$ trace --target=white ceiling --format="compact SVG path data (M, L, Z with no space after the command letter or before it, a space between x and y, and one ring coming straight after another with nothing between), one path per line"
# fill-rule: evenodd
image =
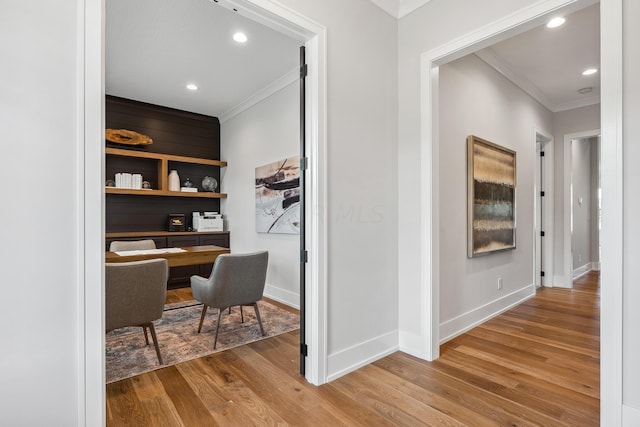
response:
M105 58L106 65L105 88L107 94L219 117L268 86L297 70L301 42L249 19L210 0L177 1L173 0L106 0ZM233 41L232 36L238 31L242 31L250 38L244 45ZM194 92L186 90L186 83L195 83L200 89Z
M566 110L600 102L600 73L585 77L580 73L588 68L600 69L600 56L599 3L565 16L566 23L559 27L550 29L543 25L494 45L476 53L483 59L552 111ZM589 94L579 94L579 89L590 87L594 89Z
M252 98L268 92L266 88L278 88L296 78L301 38L276 31L243 16L244 11L234 12L232 0L106 0L105 56L106 62L105 90L108 94L224 118L248 104ZM599 23L599 4L569 14L565 24L555 30L541 26L476 53L484 60L506 76L552 111L559 111L599 102L600 90L599 73L589 77L582 76L581 71L588 67L600 68ZM395 17L407 14L431 0L370 0ZM243 45L233 42L232 35L240 29L249 36L249 41ZM186 83L196 83L200 89L196 92L187 91ZM578 89L592 86L593 92L579 95Z

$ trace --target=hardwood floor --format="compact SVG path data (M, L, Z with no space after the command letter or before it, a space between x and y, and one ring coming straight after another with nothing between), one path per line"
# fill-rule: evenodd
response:
M183 287L185 288L180 288L168 290L166 295L165 304L181 302L186 301L193 299L192 293L190 287Z
M353 426L597 426L599 422L599 275L593 271L577 280L573 290L543 287L536 297L443 345L440 358L432 363L398 352L321 387L311 386L298 375L298 338L297 331L107 385L107 426L248 426L252 425Z

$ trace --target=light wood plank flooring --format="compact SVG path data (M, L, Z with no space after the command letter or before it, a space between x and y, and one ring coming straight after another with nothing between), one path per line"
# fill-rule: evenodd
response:
M312 386L298 375L298 335L294 332L107 385L107 426L238 426L267 425L332 426L597 426L599 422L599 275L592 272L577 280L573 290L542 288L536 297L445 344L437 361L429 363L400 352L396 353L321 387Z

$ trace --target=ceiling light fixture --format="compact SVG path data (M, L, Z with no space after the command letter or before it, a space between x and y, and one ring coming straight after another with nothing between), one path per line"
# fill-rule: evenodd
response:
M582 72L582 75L586 76L594 74L598 72L598 69L594 68L589 68Z
M247 37L244 33L240 32L238 32L233 35L233 39L237 42L239 43L243 43L247 42L248 38Z
M191 91L196 91L198 90L198 86L196 84L190 83L186 85L186 88Z
M546 26L549 28L555 28L560 26L566 22L565 18L561 17L555 17L549 21Z

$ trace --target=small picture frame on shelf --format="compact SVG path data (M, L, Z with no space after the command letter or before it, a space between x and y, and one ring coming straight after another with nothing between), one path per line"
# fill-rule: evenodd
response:
M186 227L185 216L184 214L177 214L173 213L168 215L168 232L182 232L186 231Z

